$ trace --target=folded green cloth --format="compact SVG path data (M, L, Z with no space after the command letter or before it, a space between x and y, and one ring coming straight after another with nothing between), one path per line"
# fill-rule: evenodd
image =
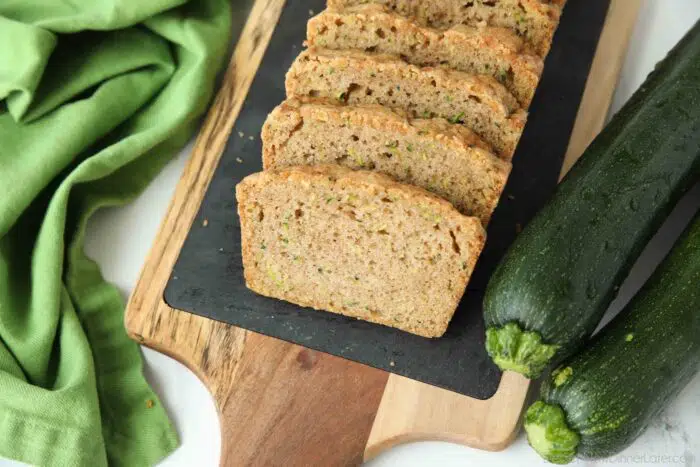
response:
M164 410L143 377L139 347L126 336L123 323L123 300L116 289L104 281L96 264L83 254L85 226L91 214L101 207L122 204L136 196L191 136L211 97L216 73L222 64L230 39L231 12L229 0L0 0L0 455L33 464L50 466L153 465L177 447L178 440Z

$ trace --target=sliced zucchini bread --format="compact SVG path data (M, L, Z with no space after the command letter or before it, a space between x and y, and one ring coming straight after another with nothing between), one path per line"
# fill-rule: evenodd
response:
M405 115L377 105L356 106L317 102L303 103L295 99L290 99L279 106L268 116L262 131L264 169L300 165L334 163L355 169L368 169L384 173L399 181L424 188L448 200L463 214L478 217L485 226L497 204L510 172L511 164L496 157L482 140L464 126L451 124L444 119L412 119Z
M474 75L440 68L420 67L406 63L397 56L348 51L309 48L298 56L286 76L287 97L320 97L333 99L350 104L377 104L406 111L416 118L438 117L447 119L452 123L463 123L490 144L501 157L507 160L511 159L525 124L527 115L507 89L491 77Z
M268 170L247 177L235 187L241 226L244 273L248 288L263 295L394 327L426 337L437 337L443 334L459 302L483 245L485 234L478 219L460 214L450 203L420 188L398 183L384 175L369 171L356 171L336 165L320 165Z
M381 4L402 15L412 17L421 24L437 28L447 28L460 24L475 26L482 24L509 28L516 31L530 42L536 53L544 57L548 52L566 0L433 0L429 1L409 0L327 0L328 8L339 9L368 3Z
M357 49L399 55L409 63L420 66L442 66L469 73L493 76L512 93L524 108L529 107L543 69L543 60L530 49L519 35L510 29L498 27L481 27L458 25L444 31L420 25L410 19L394 13L382 5L368 4L341 10L326 10L309 20L307 27L307 45L330 49Z

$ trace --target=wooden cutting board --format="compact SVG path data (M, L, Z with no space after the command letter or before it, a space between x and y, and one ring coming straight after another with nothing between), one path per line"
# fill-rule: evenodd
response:
M218 94L202 128L158 236L150 252L126 310L126 329L134 339L181 361L196 373L210 390L218 406L222 428L222 465L354 465L400 443L421 440L446 440L488 450L503 450L515 437L530 382L516 373L505 372L495 395L488 400L478 400L420 382L168 307L162 296L173 267L211 179L285 2L281 0L256 0ZM639 0L612 0L566 156L564 170L568 169L603 125L639 6Z

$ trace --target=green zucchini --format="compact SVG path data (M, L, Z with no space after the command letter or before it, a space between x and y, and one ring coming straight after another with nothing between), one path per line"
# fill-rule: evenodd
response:
M607 457L620 452L639 436L650 422L677 394L700 368L700 214L682 239L643 288L620 314L600 332L584 350L561 364L543 383L541 398L526 411L525 426L530 444L549 462L568 463L576 456L584 458Z
M572 354L593 332L640 252L679 199L700 175L700 27L697 23L650 75L641 87L588 148L558 187L553 197L519 235L492 276L485 293L484 306L487 351L500 369L517 371L534 379L548 366Z

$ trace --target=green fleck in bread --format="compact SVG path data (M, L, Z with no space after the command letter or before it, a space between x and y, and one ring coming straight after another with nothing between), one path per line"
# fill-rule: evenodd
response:
M420 67L408 64L396 56L374 54L362 52L309 48L298 56L286 76L286 89L288 97L322 97L352 104L377 104L406 111L416 118L442 117L453 123L463 123L491 145L500 156L508 160L512 157L526 121L526 112L520 108L516 99L506 88L491 77L474 75L440 68Z
M384 175L368 171L355 171L334 164L270 170L247 176L236 188L241 229L244 272L247 286L258 294L394 327L425 337L438 337L444 333L464 291L484 242L485 234L478 219L462 215L447 202L421 189L398 183Z
M524 108L529 107L543 69L543 60L531 50L513 30L499 27L481 27L458 25L443 31L420 25L408 18L392 13L383 6L370 4L338 11L326 10L309 20L307 27L307 42L309 46L323 47L327 49L357 49L399 55L409 63L420 66L442 66L469 73L493 76L512 93Z
M301 165L310 165L334 163L355 169L369 169L386 174L399 181L424 188L448 200L463 214L478 217L485 226L497 204L510 172L511 164L493 155L483 141L462 125L453 125L443 119L413 119L380 106L350 106L318 102L304 103L291 99L278 106L268 117L262 131L263 153L263 165L265 169Z
M475 26L483 24L513 29L528 40L539 55L544 57L548 52L566 0L432 0L428 1L412 0L327 0L328 8L339 9L369 3L381 4L404 16L414 17L418 23L437 28L447 28L460 24L465 24Z

